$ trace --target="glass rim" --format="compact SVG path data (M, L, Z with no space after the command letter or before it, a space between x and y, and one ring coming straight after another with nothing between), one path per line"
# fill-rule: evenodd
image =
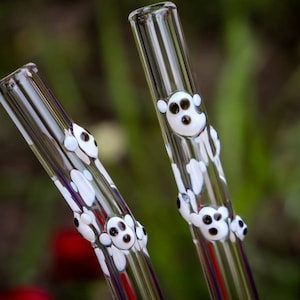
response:
M137 9L136 9L129 14L128 19L130 21L134 21L135 18L149 15L153 15L161 13L170 9L177 9L176 5L172 2L168 1L164 2L161 2L141 7Z
M0 86L2 86L8 83L10 80L15 78L16 80L16 76L17 78L19 74L24 74L24 72L28 74L29 76L28 72L33 71L33 72L37 72L38 71L37 67L35 63L30 62L26 64L25 64L14 71L7 75L2 78L0 78Z

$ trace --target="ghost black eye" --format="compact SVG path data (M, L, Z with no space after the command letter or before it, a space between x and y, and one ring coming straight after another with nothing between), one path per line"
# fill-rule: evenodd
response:
M183 116L182 119L182 123L185 125L189 125L191 123L191 119L190 116Z
M177 103L174 103L170 104L170 105L169 109L172 114L177 114L178 113L180 109Z
M190 101L189 100L185 98L186 99L182 99L180 102L180 106L183 110L187 110L190 106Z
M125 234L127 235L124 235L123 240L125 243L129 243L131 240L131 238L129 234Z
M211 216L207 215L204 215L202 221L203 219L203 223L207 225L211 224L212 223L212 219Z
M116 227L112 227L109 231L110 235L113 236L117 236L118 235L118 231Z
M125 223L121 222L120 223L119 221L118 226L121 231L123 231L127 228L126 227Z
M218 234L218 230L215 228L210 228L209 231L210 234L214 236Z
M217 221L221 220L222 216L220 213L215 213L214 215L214 219Z
M85 142L89 141L89 137L90 138L88 133L86 132L82 132L80 136L81 140L85 141Z
M74 218L74 225L77 227L79 227L79 222L77 218Z
M147 232L145 228L143 226L142 231L143 229L143 233L146 237L147 233Z

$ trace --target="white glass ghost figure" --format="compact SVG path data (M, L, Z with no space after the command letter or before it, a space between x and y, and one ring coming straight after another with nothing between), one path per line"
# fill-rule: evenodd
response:
M207 166L209 163L209 159L214 163L217 170L221 179L226 183L226 181L220 159L221 145L220 140L217 132L212 126L208 126L198 137L195 138L195 142L199 144L199 152L203 161ZM211 139L209 139L209 136L208 131L209 131ZM212 144L210 142L211 140Z
M98 154L98 147L96 142L93 136L85 129L74 123L73 124L73 133L82 151L86 153L89 157L97 158Z
M128 226L122 218L118 217L111 217L107 223L107 230L106 230L109 235L114 246L122 250L127 250L131 248L134 244L136 240L135 234L133 230Z
M137 225L135 230L137 239L137 243L138 247L137 248L142 251L144 251L145 254L149 255L147 249L148 236L144 226L139 222L137 220Z
M85 170L82 172L76 169L74 169L70 171L70 175L72 180L71 185L74 190L74 191L78 192L82 199L85 203L88 206L92 206L92 205L95 200L96 193L95 190L90 182L92 180L92 176L89 171Z
M74 223L77 229L82 236L87 240L92 243L94 243L96 239L96 235L92 227L97 227L96 223L95 222L95 218L92 212L86 209L82 213L74 212Z
M201 161L197 161L197 160L192 158L186 166L187 172L189 173L191 181L192 187L193 192L197 195L201 193L203 185L204 180L203 175L206 171L206 167L205 163Z
M180 193L178 194L177 203L177 207L182 217L189 223L191 223L191 214L197 212L197 204L196 197L192 191L188 189L186 192L187 193Z
M210 206L205 206L200 209L199 213L192 213L190 218L191 222L194 226L199 227L203 235L207 240L212 241L224 241L226 237L227 237L229 233L228 218L229 214L228 210L225 206L221 206L217 208Z
M240 216L236 215L234 219L230 222L230 228L233 233L235 233L235 234L239 239L243 240L247 233L247 231L248 229L246 224Z
M206 125L206 117L204 112L200 112L197 107L201 104L201 99L200 95L196 94L193 97L188 93L184 91L179 91L172 95L167 103L163 100L158 100L157 105L158 110L162 113L166 113L167 120L170 126L174 132L180 135L185 136L190 136L190 137L199 135L202 132Z
M80 126L75 123L73 123L70 130L65 132L64 146L68 151L75 152L80 159L87 164L90 164L91 158L95 160L98 156L98 148L97 143L93 136L86 130Z
M111 217L108 221L106 225L106 231L101 234L99 238L100 243L108 248L108 252L112 257L115 265L119 272L123 271L126 267L126 255L129 253L128 250L133 247L136 242L136 237L135 233L132 228L134 221L130 215L126 215L123 219L117 216Z

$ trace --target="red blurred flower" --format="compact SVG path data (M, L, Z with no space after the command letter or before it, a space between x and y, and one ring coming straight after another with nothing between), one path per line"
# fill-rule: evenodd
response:
M91 244L80 235L76 229L62 229L54 234L52 240L52 274L55 280L65 280L90 279L100 277L102 272Z
M0 300L53 300L55 299L41 289L31 286L20 286L10 290L0 293Z

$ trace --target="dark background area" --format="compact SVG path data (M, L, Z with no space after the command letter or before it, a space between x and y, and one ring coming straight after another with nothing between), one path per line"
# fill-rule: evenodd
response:
M222 161L235 209L248 223L249 233L244 243L257 285L262 299L299 299L300 293L299 255L300 251L300 101L300 43L299 39L300 17L300 2L296 0L277 1L265 0L245 0L183 1L176 1L190 54L191 65L211 122L218 131L222 144ZM132 35L127 16L134 9L154 2L132 0L80 1L13 0L0 2L0 78L28 62L36 63L43 77L73 120L93 133L99 143L99 156L137 219L145 225L149 235L148 250L167 299L207 299L208 295L187 225L176 210L177 192L148 88ZM57 236L73 227L71 212L5 112L1 108L0 120L0 290L13 289L21 285L35 286L45 290L56 299L107 299L107 288L103 277L82 269L86 267L80 256L72 262L68 255L58 268L56 259L61 253L57 246ZM70 241L68 252L77 247Z

